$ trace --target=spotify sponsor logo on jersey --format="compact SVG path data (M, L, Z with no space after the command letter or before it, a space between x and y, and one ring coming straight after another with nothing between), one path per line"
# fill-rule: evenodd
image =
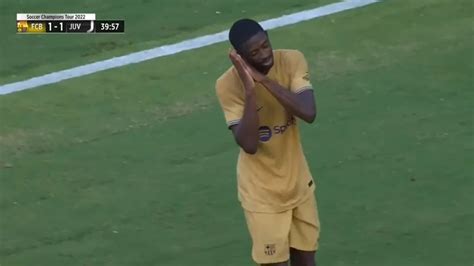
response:
M291 117L284 125L276 125L270 128L269 126L263 126L259 127L259 138L261 142L265 142L269 141L272 137L274 135L283 134L288 128L296 123L295 117Z
M267 126L262 126L260 127L259 128L259 138L261 142L265 142L269 141L272 136L272 130Z

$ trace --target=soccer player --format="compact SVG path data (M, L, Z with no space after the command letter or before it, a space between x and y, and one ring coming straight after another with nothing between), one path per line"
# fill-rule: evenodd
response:
M229 40L233 47L229 54L233 66L220 76L216 82L216 92L227 122L237 143L241 148L237 164L238 196L244 211L247 224L252 240L252 258L259 265L287 265L290 261L292 266L315 266L315 253L318 247L320 225L314 193L315 186L301 146L297 118L311 124L316 118L316 108L306 60L301 52L294 50L273 50L267 32L255 21L248 19L241 19L233 24L229 33Z

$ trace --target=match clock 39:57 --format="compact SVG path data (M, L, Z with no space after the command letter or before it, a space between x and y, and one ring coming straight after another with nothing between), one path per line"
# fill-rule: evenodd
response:
M96 20L95 22L94 20L95 28L95 32L100 33L100 32L115 33L113 32L119 33L123 33L125 24L123 20Z

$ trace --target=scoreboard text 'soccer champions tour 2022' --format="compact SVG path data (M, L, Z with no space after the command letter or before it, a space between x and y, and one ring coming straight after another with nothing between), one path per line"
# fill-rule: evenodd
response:
M66 13L60 14L38 13L17 13L17 34L60 33L124 33L125 29L125 24L124 20L96 20L96 13Z

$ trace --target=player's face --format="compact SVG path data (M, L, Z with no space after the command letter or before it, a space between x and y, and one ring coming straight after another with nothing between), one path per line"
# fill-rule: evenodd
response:
M262 31L258 33L249 39L245 44L243 48L243 53L242 55L246 62L250 64L256 69L262 73L267 74L273 65L273 52L267 33Z

